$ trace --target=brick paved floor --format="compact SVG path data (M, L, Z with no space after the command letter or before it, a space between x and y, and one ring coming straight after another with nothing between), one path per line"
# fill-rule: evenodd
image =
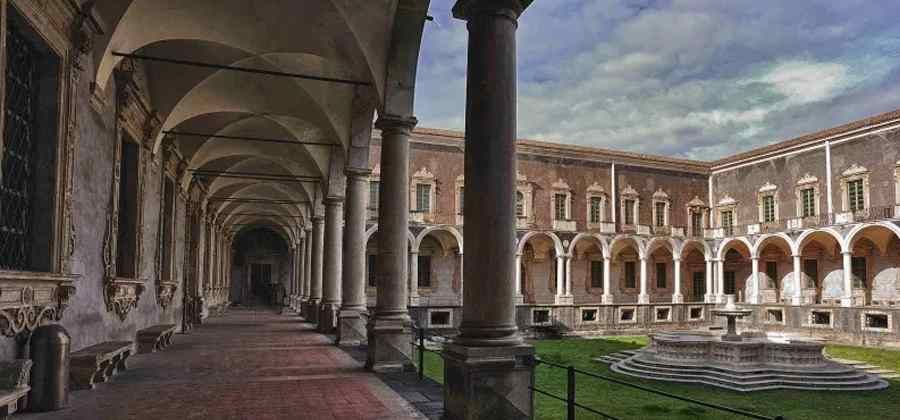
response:
M173 344L163 352L133 356L129 361L129 369L91 391L77 391L70 394L70 407L58 412L16 415L22 420L55 419L332 419L399 419L424 418L416 409L377 377L363 370L362 365L294 315L278 315L271 311L234 308L222 317L208 319L205 324L185 335L176 335Z

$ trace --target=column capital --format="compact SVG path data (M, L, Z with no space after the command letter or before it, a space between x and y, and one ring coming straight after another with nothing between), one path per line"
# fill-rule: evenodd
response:
M312 222L315 224L319 224L324 223L325 219L325 217L321 215L316 215L312 217ZM307 229L310 230L312 229Z
M515 21L530 4L534 0L458 0L452 9L452 13L455 18L463 20L469 20L478 15L501 15L509 18Z
M372 173L372 169L368 168L361 168L351 167L347 166L349 167L345 167L345 175L349 178L365 178L369 177Z
M324 199L324 203L327 205L335 205L342 204L345 200L345 198L340 196L329 196Z
M751 260L756 261L757 261L761 258L758 256L751 256Z
M418 121L414 116L383 115L379 117L375 124L376 128L383 132L382 139L384 134L408 134L417 125Z

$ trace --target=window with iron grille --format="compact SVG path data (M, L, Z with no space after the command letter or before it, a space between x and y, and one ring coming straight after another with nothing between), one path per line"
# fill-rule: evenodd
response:
M379 202L379 193L380 183L377 181L369 181L369 200L368 209L377 209Z
M733 210L725 210L720 213L721 217L721 227L723 228L725 236L729 236L733 235L733 221L734 223L733 214Z
M703 231L703 219L702 214L698 211L691 211L691 224L692 234L695 236L700 236Z
M416 184L416 196L417 210L421 212L426 212L426 213L431 211L431 184Z
M567 201L567 195L565 194L558 193L553 196L555 197L554 204L554 212L555 220L567 220L567 213L566 209Z
M624 223L627 225L631 225L635 224L634 205L636 201L628 199L629 200L624 200Z
M175 201L174 203L175 188L174 181L164 177L163 192L162 232L160 236L161 260L161 267L160 274L163 281L171 281L173 239L175 212Z
M59 59L47 46L42 39L14 9L10 6L6 28L5 101L3 136L0 140L0 269L45 272L53 271L52 254L56 189L56 159L59 79L58 75Z
M137 232L140 227L138 223L138 215L140 202L139 189L139 166L140 146L132 141L129 136L124 135L121 141L120 170L118 185L118 218L116 266L116 276L126 278L137 278L137 257L138 253Z
M770 223L775 221L775 199L773 195L767 195L762 198L763 215L762 222L765 223Z
M859 179L847 181L848 199L849 210L855 212L865 209L863 180Z
M801 217L811 217L816 215L815 204L815 190L812 188L801 189L801 207L802 212Z
M602 197L591 197L589 205L590 205L589 213L590 219L590 223L601 223L601 215Z
M634 261L626 261L625 264L625 288L636 288L636 265Z
M590 265L591 285L589 285L593 288L603 288L603 261L590 261Z
M516 217L525 217L525 211L524 194L518 190L516 193Z
M655 222L657 227L661 227L666 225L666 211L667 207L666 203L662 202L656 202L655 205L656 212L655 216L656 218Z
M656 263L656 287L663 289L667 287L667 273L666 268L667 268L665 263Z
M418 287L432 287L431 278L431 269L432 257L428 255L419 255L417 260L418 268L418 282L417 280Z

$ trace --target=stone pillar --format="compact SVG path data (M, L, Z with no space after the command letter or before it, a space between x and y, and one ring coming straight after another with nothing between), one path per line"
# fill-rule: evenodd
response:
M420 298L418 292L418 260L419 254L418 250L409 250L408 284L409 304L411 306L418 306L420 302Z
M684 297L682 293L681 265L680 258L673 258L674 284L674 288L672 296L672 303L684 303Z
M515 304L524 304L524 296L522 292L522 280L521 259L522 255L517 252L515 259Z
M334 331L337 325L337 318L341 303L342 233L342 227L344 215L343 206L344 197L328 197L325 201L326 212L324 237L323 284L323 297L319 312L317 329L323 333L330 333Z
M750 290L751 290L750 294L748 297L747 302L751 304L760 304L759 293L759 257L753 256L751 259L751 265L752 273L750 278L752 283Z
M565 270L566 258L563 254L556 257L556 283L555 304L566 304L566 299L565 295L566 289L566 268Z
M368 180L371 170L346 168L347 177L345 219L343 247L342 294L342 302L339 318L337 341L338 345L358 345L366 341L365 317L367 316L366 299L366 241L365 234L366 228L368 193Z
M302 275L303 291L301 297L301 316L308 319L309 318L308 309L308 305L311 294L311 278L310 274L311 270L311 259L310 254L312 246L312 234L311 227L306 227L304 230L305 238L302 259L303 257L304 265Z
M792 255L793 261L793 287L792 294L790 297L790 304L796 306L801 305L802 297L802 274L801 255Z
M843 266L843 297L841 300L841 306L848 307L853 306L853 291L852 268L852 252L842 252Z
M716 271L717 294L716 303L724 303L726 298L725 299L724 282L724 260L718 259L715 261Z
M704 299L706 303L710 303L714 302L715 298L713 283L713 261L707 258L705 261L706 264L705 269L705 294Z
M368 348L366 368L377 371L401 370L411 365L410 319L408 313L408 268L409 170L409 135L416 122L414 117L381 116L375 126L382 131L381 174L378 211L379 215L378 231L377 290L376 309L367 326Z
M612 304L614 301L614 295L612 292L611 267L611 258L604 256L603 259L603 293L601 302L604 304Z
M445 419L478 419L490 417L500 419L533 418L532 387L534 383L534 348L524 344L516 323L515 288L516 221L515 212L516 160L516 37L517 19L523 8L519 0L486 1L461 0L453 7L454 16L468 21L469 40L468 49L465 165L465 198L466 224L464 232L467 260L465 264L465 295L460 335L444 349Z
M297 310L300 311L303 300L307 293L307 285L305 282L306 277L305 274L305 262L306 248L309 241L308 236L304 236L301 240L299 249L298 250L299 252L297 257L298 261L298 268L297 279L299 286L297 297Z
M319 307L322 299L323 275L324 221L322 216L313 216L312 247L311 251L310 292L307 314L307 320L312 323L318 324Z
M565 297L571 301L573 296L572 293L572 273L571 275L572 268L573 256L569 255L565 257Z
M650 303L650 297L648 293L647 263L647 258L643 256L640 259L640 290L638 298L638 303L642 304L646 304Z

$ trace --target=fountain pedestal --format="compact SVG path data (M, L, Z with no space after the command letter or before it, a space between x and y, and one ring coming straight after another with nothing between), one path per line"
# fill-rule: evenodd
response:
M744 340L736 331L736 318L742 318L751 314L753 310L745 309L740 309L735 306L735 295L728 295L725 307L720 309L712 309L711 312L714 316L726 317L727 332L720 338L724 341L733 341L738 342Z

